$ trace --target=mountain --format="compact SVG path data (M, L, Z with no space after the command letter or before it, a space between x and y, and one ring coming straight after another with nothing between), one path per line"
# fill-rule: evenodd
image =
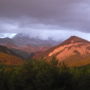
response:
M19 35L17 38L17 36L12 39L7 38L1 39L0 40L0 60L1 64L3 62L7 64L13 64L22 63L24 59L25 60L28 59L32 57L36 59L43 57L47 59L48 60L50 60L53 56L57 59L59 63L63 63L62 62L69 66L80 66L90 64L90 42L86 40L76 36L71 36L71 37L60 44L53 47L54 43L53 45L47 44L49 43L43 44L46 42L44 41L37 39L30 38L26 36ZM43 43L42 44L40 43L38 44L39 41ZM36 42L34 43L31 42Z
M8 38L0 38L0 45L4 45L10 47L16 47L15 43L12 39Z
M70 66L77 66L81 65L90 64L90 42L81 38L76 36L74 36L70 37L70 38L66 40L62 43L59 45L52 48L48 50L44 53L44 56L50 58L54 56L58 59L59 62L63 62Z
M48 40L44 40L37 37L35 38L29 36L25 34L20 33L16 35L13 39L14 42L18 45L25 45L38 46L52 46L57 44L57 43L54 39L53 41L50 37Z
M24 61L25 60L20 57L20 56L10 49L8 49L8 48L4 46L0 46L0 64L14 65L22 64Z
M0 45L6 46L7 47L11 49L11 48L19 50L30 54L31 53L42 52L47 50L53 46L57 45L58 42L55 41L49 38L48 40L41 40L43 39L29 37L28 35L23 34L19 33L21 34L18 34L14 37L12 39L8 38L1 38L0 41Z

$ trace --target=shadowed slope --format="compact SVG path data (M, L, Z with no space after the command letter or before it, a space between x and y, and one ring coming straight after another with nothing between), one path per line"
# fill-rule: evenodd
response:
M14 65L22 64L23 63L23 59L17 55L15 54L17 53L15 53L11 50L6 47L2 46L0 46L0 62L1 64Z

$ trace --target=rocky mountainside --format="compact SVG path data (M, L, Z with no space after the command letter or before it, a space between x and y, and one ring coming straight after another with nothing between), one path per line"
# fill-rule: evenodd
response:
M60 62L67 62L67 65L69 61L70 65L76 64L84 62L83 64L87 64L85 63L90 64L90 60L89 58L87 62L86 58L88 58L86 57L90 58L90 42L81 38L76 36L73 36L71 37L65 41L61 44L48 50L46 54L48 57L52 57L55 56L59 61Z

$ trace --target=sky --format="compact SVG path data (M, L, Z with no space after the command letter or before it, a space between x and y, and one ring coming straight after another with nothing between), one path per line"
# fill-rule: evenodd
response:
M18 33L26 33L33 37L37 37L37 36L43 39L46 39L50 37L56 40L63 39L65 39L71 36L75 36L73 35L79 36L88 40L90 40L90 0L0 0L0 37L12 37Z

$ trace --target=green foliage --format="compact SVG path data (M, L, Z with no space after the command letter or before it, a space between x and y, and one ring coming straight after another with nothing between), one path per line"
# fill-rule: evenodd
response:
M0 65L0 90L90 90L90 67L89 65L85 67L74 68L70 68L66 66L65 65L64 63L59 65L58 64L55 58L53 58L50 63L46 62L42 59L43 60L31 60L27 63L23 64L25 65L17 66L13 67L9 66Z

